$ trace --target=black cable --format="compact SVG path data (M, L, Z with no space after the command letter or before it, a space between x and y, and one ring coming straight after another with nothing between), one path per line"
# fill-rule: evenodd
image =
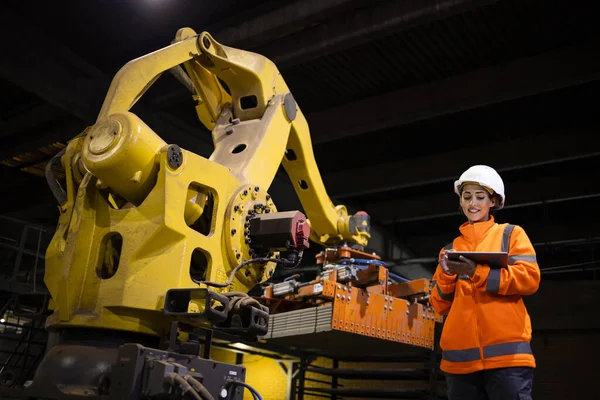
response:
M195 391L193 387L180 375L176 373L172 372L165 375L165 380L170 384L175 387L179 387L183 394L190 397L194 400L208 400L202 397L199 393Z
M232 283L233 279L239 270L245 266L251 264L256 263L260 263L275 262L279 266L285 268L284 265L290 262L286 259L280 259L264 257L247 260L243 262L233 269L228 279L225 283L214 282L210 281L194 281L197 283L201 283L213 287L224 288L228 286Z
M193 389L186 392L185 395L189 397L193 400L205 400L196 392Z
M227 382L232 385L235 385L242 386L248 389L252 395L254 399L255 400L263 400L261 396L253 387L248 384L244 382L232 380L228 380Z
M283 269L290 270L297 268L300 264L302 260L303 252L303 250L302 250L298 252L297 257L297 262L295 262L295 263L288 260L286 260L288 265L283 264L278 266ZM288 264L293 264L291 265Z
M214 400L214 398L209 392L203 384L191 376L187 374L184 378L184 379L189 382L194 389L200 396L203 400Z
M59 182L55 175L54 170L57 164L61 166L61 158L64 154L66 150L66 147L50 159L46 165L45 170L45 176L50 189L60 206L66 202L67 196L66 192Z
M257 300L246 293L242 292L227 292L221 294L230 299L227 308L227 315L230 312L239 313L242 308L249 307L253 307L264 311L268 313L269 308L263 305Z
M196 96L197 92L192 81L183 68L179 65L169 69L169 72L184 86L193 94Z

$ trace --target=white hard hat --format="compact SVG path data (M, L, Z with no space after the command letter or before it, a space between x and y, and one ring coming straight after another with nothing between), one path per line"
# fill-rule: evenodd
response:
M502 179L495 169L485 165L475 165L466 170L454 184L455 193L460 196L461 186L466 183L471 182L479 185L491 190L501 198L501 203L493 207L493 209L498 210L504 208L505 196L504 184Z

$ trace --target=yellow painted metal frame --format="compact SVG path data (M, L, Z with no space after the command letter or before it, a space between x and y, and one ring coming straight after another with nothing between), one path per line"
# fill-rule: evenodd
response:
M221 45L206 32L198 35L190 28L178 31L174 44L127 63L114 78L95 124L70 143L62 159L67 179L67 201L60 206L59 226L47 251L45 281L52 296L54 312L47 322L49 328L76 326L122 330L161 335L169 322L163 313L165 295L168 289L203 287L190 276L190 262L196 249L208 260L205 280L224 282L240 260L232 256L237 250L246 257L249 248L227 229L234 218L244 218L248 210L233 210L244 187L258 187L263 199L282 161L310 220L313 240L325 244L347 241L366 245L369 238L368 230L351 230L350 218L344 206L334 206L326 192L313 155L308 124L297 105L295 119L289 115L289 90L275 65L263 56ZM182 165L174 166L169 161L169 146L129 110L162 73L183 64L196 92L198 118L212 131L215 150L208 159L182 149ZM275 265L268 265L238 273L226 291L247 291L270 276ZM192 226L204 212L209 197L213 202L209 231L205 235ZM243 108L241 100L255 95L256 107ZM296 160L287 160L283 155L291 149L296 154ZM242 152L232 152L241 145L246 146Z

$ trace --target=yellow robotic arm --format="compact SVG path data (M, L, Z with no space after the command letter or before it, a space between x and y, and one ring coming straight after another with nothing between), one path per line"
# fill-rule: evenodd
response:
M329 246L344 242L366 245L370 236L368 215L363 212L350 216L344 206L334 206L326 192L313 155L308 124L275 65L265 57L219 44L206 32L199 34L188 28L180 29L172 45L129 62L114 77L96 123L70 143L61 160L67 177L66 200L62 203L58 229L47 251L45 281L56 304L54 314L47 320L50 328L82 327L122 330L159 336L165 329L164 311L192 323L206 321L244 328L252 315L232 319L226 313L233 297L242 295L271 276L276 265L284 262L278 256L288 254L291 263L307 244L308 234L313 241ZM215 149L208 159L166 142L139 118L129 110L160 75L171 69L194 88L198 118L211 130ZM297 212L278 212L268 190L282 162L310 220Z
M344 206L334 206L328 196L314 158L308 124L275 65L263 56L219 44L207 32L197 35L190 27L177 31L175 43L171 46L130 62L122 68L114 79L99 116L98 122L112 114L128 111L163 72L183 64L196 93L194 97L198 102L197 109L198 117L207 128L213 130L216 148L211 160L226 166L235 165L237 174L262 187L268 187L272 181L279 164L279 158L273 150L280 150L281 145L272 150L268 144L262 152L256 152L243 163L233 161L239 157L231 157L229 145L240 141L241 132L229 137L222 134L243 128L230 125L232 120L241 121L261 120L268 108L279 101L278 96L283 96L283 114L291 124L283 164L311 221L312 233L311 239L318 243L330 245L343 241L366 245L370 236L368 215L361 213L351 217ZM268 126L253 127L251 140L258 142L255 132L267 132ZM283 132L277 132L284 139L287 135ZM227 84L227 91L220 82Z

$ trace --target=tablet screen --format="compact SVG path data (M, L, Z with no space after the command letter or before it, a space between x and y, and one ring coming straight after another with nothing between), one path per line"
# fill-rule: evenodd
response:
M447 251L448 258L453 261L459 261L459 256L462 255L467 258L478 264L488 265L492 268L506 268L508 264L508 252L479 252L457 251Z

